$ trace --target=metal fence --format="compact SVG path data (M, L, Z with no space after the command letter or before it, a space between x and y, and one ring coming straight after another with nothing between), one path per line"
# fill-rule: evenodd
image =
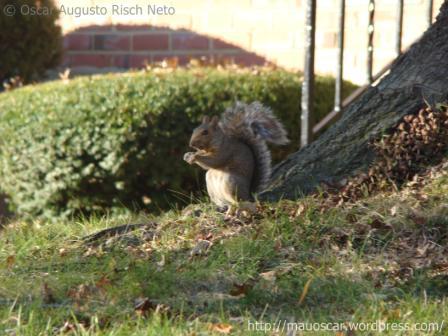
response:
M335 86L334 109L322 120L316 125L313 111L314 81L315 74L314 69L315 47L316 20L317 0L307 0L306 5L305 40L305 60L302 89L301 112L301 147L308 145L313 139L313 137L325 127L332 123L343 111L345 107L358 97L370 86L378 79L388 71L393 63L394 59L377 73L373 75L374 49L375 15L375 0L368 0L368 26L366 27L367 41L367 49L366 70L367 84L354 91L351 95L342 101L343 77L344 41L346 0L339 0L338 13L337 65L336 70ZM402 52L402 36L403 20L404 0L395 0L397 5L396 22L396 36L395 49L397 58ZM429 27L432 23L433 15L433 0L427 0L427 23Z

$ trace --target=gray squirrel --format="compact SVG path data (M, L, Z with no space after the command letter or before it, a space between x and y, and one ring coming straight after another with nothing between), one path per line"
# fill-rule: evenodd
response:
M271 175L271 154L267 146L267 141L281 146L288 143L287 133L279 120L275 117L270 109L257 102L249 104L238 102L232 107L227 109L221 116L220 121L217 116L212 117L204 116L202 120L202 124L195 128L190 139L189 146L197 150L193 152L184 153L184 160L190 164L196 164L207 170L206 177L207 191L212 201L220 207L228 207L228 214L232 213L241 201L251 201L253 194L260 192L266 187Z

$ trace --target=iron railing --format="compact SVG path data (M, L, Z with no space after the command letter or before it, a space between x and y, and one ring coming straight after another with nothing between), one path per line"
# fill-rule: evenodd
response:
M301 112L301 147L308 145L313 139L314 135L333 122L338 118L346 107L364 92L376 81L388 71L395 60L393 60L389 63L376 74L373 73L374 49L375 15L375 0L368 0L367 52L366 69L367 84L359 88L344 100L342 100L343 78L344 42L345 20L345 0L339 0L338 25L337 62L336 70L335 87L334 108L325 118L318 123L314 124L313 102L314 90L314 79L315 75L314 68L316 23L316 16L317 0L306 0L306 7L305 36L305 60L302 89ZM404 0L395 0L397 4L396 27L396 36L395 49L397 58L402 52L402 39ZM427 25L431 26L433 18L433 0L427 0Z

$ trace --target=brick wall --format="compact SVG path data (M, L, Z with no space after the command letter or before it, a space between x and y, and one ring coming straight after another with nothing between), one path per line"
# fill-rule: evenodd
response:
M56 0L67 11L76 7L90 8L97 6L107 11L102 13L95 12L84 15L62 14L61 21L65 35L66 54L63 66L90 71L99 69L136 68L141 67L145 61L152 62L175 56L184 64L191 58L207 57L232 59L246 65L270 62L289 69L302 69L303 60L304 0L179 0L152 2L145 0ZM367 33L367 0L347 0L344 68L345 77L359 84L365 81ZM334 73L337 36L337 0L318 0L316 67L319 73ZM394 57L396 0L376 0L375 56L374 69L376 72ZM405 12L403 42L404 48L421 35L426 28L426 5L428 0L405 0ZM174 8L174 14L156 15L148 11L148 4ZM436 0L434 4L434 15L444 0ZM113 11L112 4L125 7L121 12ZM126 8L135 12L125 13ZM141 12L136 14L136 8L140 8Z
M177 57L179 64L185 64L192 58L198 58L217 59L224 58L228 60L247 65L256 64L262 64L266 62L265 58L220 39L198 34L187 30L176 30L166 27L162 28L145 25L119 25L87 26L66 34L64 41L66 51L63 65L74 68L84 68L87 72L91 67L102 68L140 68L146 63L158 62L168 58Z

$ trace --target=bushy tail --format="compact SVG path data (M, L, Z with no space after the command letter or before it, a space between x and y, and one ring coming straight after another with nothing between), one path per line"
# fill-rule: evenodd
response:
M235 137L246 143L251 149L255 158L255 169L253 179L251 185L251 192L259 192L266 188L268 182L271 176L271 155L266 142L270 142L274 144L281 145L288 143L287 133L280 121L275 117L270 109L257 102L248 104L237 102L236 105L226 110L221 117L220 125L225 133Z

